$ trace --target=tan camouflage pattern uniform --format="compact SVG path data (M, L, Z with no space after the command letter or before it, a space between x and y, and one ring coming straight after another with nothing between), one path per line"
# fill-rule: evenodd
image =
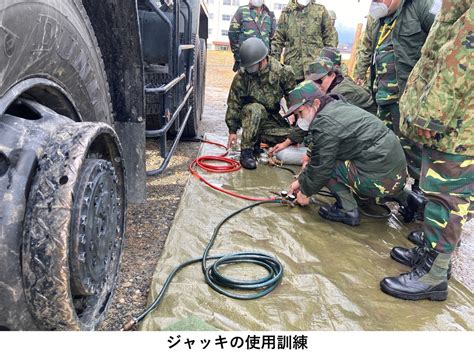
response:
M424 229L427 246L441 253L451 254L460 239L462 227L469 217L469 211L471 207L471 218L474 197L474 10L472 0L444 0L441 10L422 50L422 56L410 75L405 92L400 100L401 122L401 131L413 141L424 145L420 185L429 200L424 211ZM436 132L434 137L426 138L418 135L419 128Z
M312 0L305 8L297 4L296 0L291 0L280 16L276 32L272 42L272 56L280 60L284 49L283 63L292 66L297 82L304 80L304 76L308 69L308 65L313 62L324 46L337 47L337 36L331 18L323 5L317 4Z

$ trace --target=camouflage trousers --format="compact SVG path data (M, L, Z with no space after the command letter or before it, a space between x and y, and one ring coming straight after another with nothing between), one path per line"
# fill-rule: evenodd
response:
M391 130L398 136L406 157L408 170L411 177L418 181L420 177L421 162L422 148L416 143L404 137L400 131L400 118L399 103L391 103L393 104L382 105L378 105L377 115L385 124Z
M255 145L261 142L267 143L271 146L284 141L288 136L290 132L290 127L286 120L281 117L279 113L274 114L270 114L266 110L264 106L258 103L251 103L244 106L242 110L242 116L241 120L242 128L241 149L253 149Z
M420 186L428 200L424 213L424 229L427 246L441 253L452 253L460 240L463 224L473 216L474 190L474 157L460 155L441 152L425 147L423 150Z
M381 176L372 177L361 174L354 163L350 161L337 161L336 166L330 179L327 186L335 196L343 210L348 211L357 208L358 204L353 195L353 193L357 194L359 197L364 198L370 197L375 199L398 193L404 188L407 176L407 172L406 168L401 169L380 177Z

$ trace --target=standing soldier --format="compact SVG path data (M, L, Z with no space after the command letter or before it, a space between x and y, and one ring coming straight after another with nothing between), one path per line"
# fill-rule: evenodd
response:
M334 29L336 36L336 47L338 44L338 33L336 28L335 25L337 17L335 11L331 10L328 10L328 13L331 19Z
M296 85L291 67L282 65L276 60L268 56L268 49L262 40L258 38L251 38L244 41L240 49L242 68L235 76L232 83L227 102L227 110L225 119L229 130L228 144L229 148L237 143L237 130L242 127L241 152L240 162L245 169L255 169L256 165L254 153L261 141L273 145L284 140L290 132L290 127L288 123L280 114L280 100L290 92Z
M228 35L232 52L233 52L235 61L233 69L234 72L238 71L240 66L241 61L239 51L241 44L247 39L253 37L258 37L264 42L269 50L271 46L271 39L275 33L276 23L274 13L265 5L263 0L250 0L249 4L239 7L234 15L230 24Z
M422 166L420 185L428 199L424 214L424 246L411 249L397 247L391 250L391 257L400 263L413 267L411 272L381 280L381 290L397 298L413 300L427 299L436 300L446 300L448 292L448 278L451 256L460 239L462 227L468 218L469 209L473 207L474 193L474 56L474 6L471 0L444 0L436 22L431 31L422 52L422 56L409 77L406 91L401 100L402 132L413 141L423 145Z
M372 47L371 58L371 81L372 89L378 108L378 114L380 119L399 136L407 156L410 175L416 179L420 178L419 173L421 150L410 142L401 137L399 125L400 119L399 106L399 100L404 91L409 74L420 57L422 48L439 8L440 0L371 0L370 15L373 19L372 29L366 32L373 36L371 43Z
M290 0L289 4L284 9L279 19L278 26L272 42L272 55L280 60L284 48L283 63L292 66L297 82L303 81L309 65L317 57L324 46L337 47L337 38L335 30L330 17L324 5L316 4L314 0Z
M366 26L363 34L361 38L361 41L357 50L357 54L354 77L356 83L361 86L367 84L367 76L368 70L371 65L373 57L373 45L374 37L373 33L374 29L374 21L372 17L368 14Z

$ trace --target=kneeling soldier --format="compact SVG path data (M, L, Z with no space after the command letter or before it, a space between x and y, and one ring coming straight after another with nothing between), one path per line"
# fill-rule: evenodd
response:
M260 38L250 38L243 42L240 51L242 69L236 74L232 83L227 102L228 107L225 120L229 130L228 147L232 147L237 141L237 130L242 127L241 152L240 162L245 169L256 169L256 164L253 150L259 149L259 143L264 142L272 146L286 139L290 131L289 123L280 115L280 100L290 92L296 86L293 72L291 67L282 65L273 58L268 57L268 49Z
M357 203L352 193L354 192L361 196L377 198L398 193L404 187L407 174L405 156L397 136L390 130L377 117L334 96L326 95L311 81L303 81L289 95L289 110L286 115L297 114L299 124L308 123L312 146L311 159L296 181L291 184L289 192L297 195L297 202L303 206L309 204L311 195L316 194L326 185L335 196L337 201L334 205L320 207L319 214L323 218L354 226L361 222Z

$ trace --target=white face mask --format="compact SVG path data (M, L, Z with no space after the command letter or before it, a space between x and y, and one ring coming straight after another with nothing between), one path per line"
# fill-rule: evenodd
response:
M253 5L255 7L261 7L263 5L264 1L265 0L250 0L251 5Z
M297 3L301 6L305 7L306 6L310 3L311 0L297 0Z
M386 17L388 14L389 10L388 6L383 3L378 3L372 2L369 11L370 16L376 20Z
M299 128L305 131L308 131L311 123L312 121L312 119L299 117L296 123Z

